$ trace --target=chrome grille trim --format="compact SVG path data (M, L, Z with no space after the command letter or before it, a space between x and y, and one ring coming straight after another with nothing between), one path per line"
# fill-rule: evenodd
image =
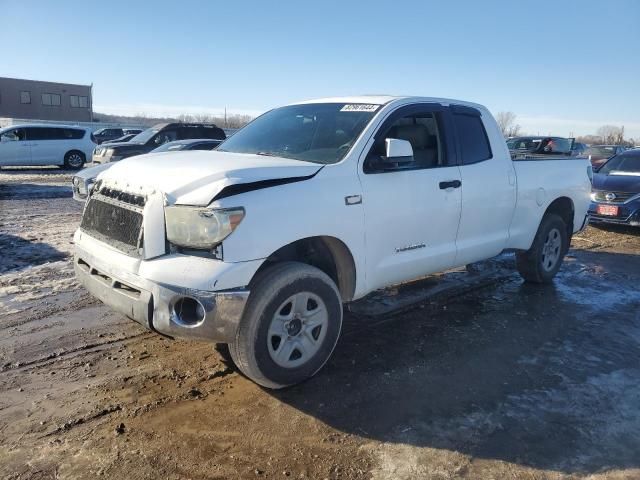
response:
M623 204L636 199L640 197L640 193L630 192L622 192L601 190L593 191L595 201L601 202L605 202L615 204ZM614 194L615 198L611 200L607 200L606 197L607 194Z

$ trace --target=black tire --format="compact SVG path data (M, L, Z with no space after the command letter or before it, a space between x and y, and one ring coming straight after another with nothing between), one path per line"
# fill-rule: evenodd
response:
M76 170L82 168L82 167L86 161L86 157L84 153L76 150L73 150L66 153L64 159L64 164L65 168L74 169Z
M549 213L544 216L541 222L531 247L528 251L516 253L516 262L519 273L525 281L535 283L550 283L562 265L563 259L569 248L568 230L565 221L557 214ZM548 253L557 251L557 259L553 262L554 254ZM559 243L556 249L553 242L549 243L550 239Z
M283 262L267 268L257 276L250 286L251 292L234 341L229 346L231 356L235 364L243 374L260 385L272 389L278 389L299 383L315 375L325 364L335 348L341 329L343 312L340 294L334 282L322 271L312 266L296 262ZM268 332L280 307L292 296L299 293L314 295L322 301L327 313L327 319L322 339L316 344L317 351L300 365L288 369L274 362L268 342L273 340ZM289 355L288 362L293 357Z

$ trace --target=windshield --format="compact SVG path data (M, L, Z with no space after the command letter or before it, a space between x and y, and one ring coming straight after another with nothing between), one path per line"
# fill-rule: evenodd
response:
M379 108L380 105L332 103L314 103L288 106L272 110L259 117L224 142L217 150L236 153L247 153L281 157L324 164L336 163L342 160L360 134Z
M611 158L601 167L598 173L609 175L633 175L635 176L640 175L640 154L624 154L624 153Z
M143 144L150 140L154 135L158 133L159 129L148 128L150 129L145 130L133 137L130 141L130 143L139 143Z

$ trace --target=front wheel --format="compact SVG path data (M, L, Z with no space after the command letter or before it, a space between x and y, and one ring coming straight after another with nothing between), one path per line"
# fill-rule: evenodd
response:
M284 262L273 266L260 273L251 286L251 292L234 341L229 346L234 363L246 376L264 387L277 389L299 383L311 377L321 369L331 355L339 337L342 323L342 310L341 297L335 284L330 277L317 268L297 262Z
M80 169L84 164L86 159L84 153L77 151L70 151L65 155L64 160L64 167L72 169Z
M550 283L560 268L564 257L569 247L569 242L567 226L564 220L558 214L546 214L542 220L531 248L527 252L516 252L516 263L520 274L526 281L536 283Z

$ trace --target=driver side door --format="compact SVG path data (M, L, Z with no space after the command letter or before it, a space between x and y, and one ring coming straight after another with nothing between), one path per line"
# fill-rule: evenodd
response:
M365 149L366 156L359 167L359 174L362 187L362 202L365 214L367 287L371 290L417 278L453 267L456 255L456 239L461 213L461 174L458 166L450 117L442 105L423 103L400 107L385 119ZM384 165L384 146L387 137L410 141L413 151L413 161L396 167Z

